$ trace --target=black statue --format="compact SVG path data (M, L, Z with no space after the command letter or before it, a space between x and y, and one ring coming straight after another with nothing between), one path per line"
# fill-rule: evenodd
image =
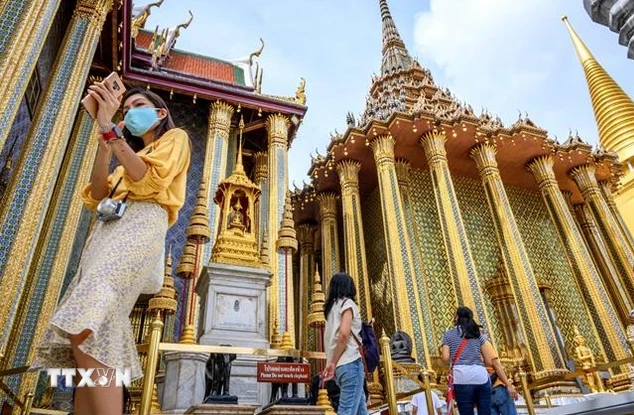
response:
M288 391L289 383L272 383L272 390L269 405L275 404L288 405L305 405L309 403L309 398L301 397L298 396L298 383L290 383L291 387L291 397L288 396ZM278 363L301 363L303 359L298 359L291 357L280 357L275 361ZM278 399L278 394L281 395Z
M205 367L206 380L205 397L204 403L237 403L238 397L230 394L229 390L232 361L238 357L234 354L215 354L211 353Z
M415 363L415 359L411 355L413 350L411 337L405 332L401 331L397 331L391 336L390 341L391 359L399 363Z

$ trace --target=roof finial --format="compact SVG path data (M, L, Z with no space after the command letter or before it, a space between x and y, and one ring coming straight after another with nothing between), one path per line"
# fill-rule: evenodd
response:
M565 15L562 19L568 30L582 65L587 82L594 112L598 127L600 145L607 150L616 152L622 161L626 161L632 157L632 152L627 149L634 140L634 131L631 127L634 123L634 102L610 76L594 57L572 27Z
M409 69L412 63L412 59L408 52L395 24L393 20L386 0L379 0L379 4L382 18L383 44L383 55L381 73L384 76L392 72Z

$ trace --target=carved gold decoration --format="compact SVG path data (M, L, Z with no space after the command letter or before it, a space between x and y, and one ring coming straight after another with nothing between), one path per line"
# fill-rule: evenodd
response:
M480 174L487 198L504 264L517 305L523 336L526 340L533 372L536 378L542 378L560 375L566 372L562 355L556 345L554 332L547 315L547 311L539 294L539 288L521 236L507 197L497 165L496 156L496 148L491 144L480 144L471 150L470 155L475 161Z
M321 238L322 271L325 285L328 286L331 277L335 273L341 271L337 217L337 200L338 196L332 192L325 192L317 195L320 207L319 212L320 220Z
M295 94L295 98L296 102L302 105L306 104L307 100L305 92L306 81L303 77L301 78L300 79L300 83L297 89Z
M174 287L174 281L172 275L172 254L170 249L166 260L163 285L160 291L151 298L148 303L148 311L159 309L163 310L165 314L174 314L177 310L176 291Z
M136 39L139 29L144 28L147 21L151 13L152 7L160 7L164 0L158 0L160 1L150 3L143 7L136 15L131 18L131 37Z
M319 389L318 394L316 405L316 406L320 407L325 408L325 410L324 414L327 415L336 415L330 401L327 390L325 389Z
M315 272L311 306L310 307L310 314L308 314L307 321L308 326L312 328L323 327L325 323L324 308L325 296L322 289L321 279L319 274L317 270Z
M283 252L285 275L285 285L286 289L285 296L285 326L286 328L285 333L294 338L295 336L294 296L293 281L293 271L292 256L297 251L298 245L292 211L290 192L287 192L284 207L284 212L278 236L277 246L277 250Z
M270 338L270 348L273 349L279 349L281 346L281 342L282 340L279 335L279 324L276 316L274 321L272 325L271 335Z
M257 152L254 154L255 162L254 180L255 184L261 188L263 192L266 190L266 182L268 175L268 154L265 152ZM255 209L255 223L257 239L259 243L262 243L263 235L266 230L267 217L266 213L266 209L262 209L262 200L263 196L256 202Z
M346 270L352 277L358 290L361 313L364 319L371 320L372 314L368 274L366 258L361 206L361 198L359 188L359 174L361 163L351 160L342 160L337 165L337 172L339 177L341 188L344 234Z
M214 262L255 267L261 267L253 220L254 205L261 193L260 188L256 185L246 176L242 162L242 131L245 125L241 118L240 125L240 141L235 169L231 175L219 184L214 201L220 208L220 214L219 233L212 251L212 261Z
M270 259L269 255L268 236L267 231L265 230L263 235L261 247L260 258L263 267L267 268L268 270L269 266L269 263Z
M614 194L612 190L612 184L607 181L600 181L599 184L607 204L609 205L610 211L618 225L621 232L625 240L627 241L630 252L634 252L634 238L631 233L620 211L617 206L614 198Z
M279 348L283 350L293 350L294 348L294 343L292 335L287 331L286 330L283 334L281 344Z
M585 245L568 207L559 189L553 168L554 162L552 156L541 156L530 162L527 167L533 174L541 191L547 209L554 224L565 252L592 318L592 323L598 331L597 338L601 338L605 341L599 343L603 353L611 360L619 360L627 357L625 334L622 329L615 311L611 304L605 300L608 296L597 270Z
M201 181L197 198L197 203L190 219L190 224L186 232L187 239L200 244L204 244L210 242L210 233L208 213L206 193L207 195L206 185L205 181Z
M192 241L187 241L176 272L181 278L190 279L194 274L196 247L195 243Z
M575 359L579 365L581 370L588 371L596 367L596 362L594 352L587 346L585 337L581 334L575 325L575 334L574 343L575 341L574 353ZM585 378L586 385L593 393L605 391L603 381L599 372L596 371L586 373Z

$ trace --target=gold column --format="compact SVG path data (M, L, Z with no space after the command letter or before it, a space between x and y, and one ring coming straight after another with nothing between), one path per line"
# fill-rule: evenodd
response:
M256 152L254 156L255 158L255 163L254 182L262 191L261 196L256 203L255 208L255 217L256 235L259 247L261 245L264 232L266 228L267 220L266 208L263 209L262 206L268 206L267 200L268 196L267 175L268 177L268 156L267 152Z
M423 324L421 328L424 333L421 333L425 340L427 349L431 351L437 350L436 344L442 336L440 327L437 334L431 316L431 309L430 305L428 287L426 283L429 277L426 273L423 265L423 261L419 244L418 229L416 225L416 218L412 205L410 183L410 165L408 161L400 159L395 161L395 166L399 188L402 198L404 213L410 238L413 258L414 262L414 272L416 281L419 288L419 292L414 294L418 296L421 306L420 318ZM426 368L431 370L431 367Z
M459 304L465 305L474 310L480 322L492 332L489 326L487 313L482 295L482 290L477 276L476 269L452 180L449 169L445 146L446 134L433 132L425 135L421 138L421 143L425 151L431 175L437 209L450 271L455 291Z
M326 293L328 292L330 279L334 273L341 271L339 241L337 223L337 194L330 192L324 192L317 195L320 207L321 250L322 262L322 272L324 283L324 289Z
M213 201L214 196L220 182L226 177L228 153L228 143L232 116L234 112L234 107L222 101L216 101L210 105L209 111L208 124L207 141L204 158L202 180L208 184L205 195L206 197L209 221L210 237L210 242L204 248L204 254L200 259L205 263L209 263L211 256L211 252L217 236L220 211L220 207ZM197 270L202 270L202 267L197 267Z
M602 274L604 285L607 289L610 295L611 300L619 314L620 320L624 322L628 320L630 310L632 309L632 304L619 279L617 269L612 260L599 229L589 213L588 212L587 205L579 204L574 206L576 217L588 245L592 253L595 261Z
M391 136L383 135L374 139L371 144L376 162L381 203L389 272L390 277L394 282L393 300L395 304L395 326L397 330L407 332L414 341L413 354L418 357L419 362L424 362L426 368L431 368L428 349L419 332L422 322L419 295L420 291L417 285L414 275L415 271L411 245L407 229L403 206L395 168L394 149L395 142Z
M73 243L83 206L81 199L75 196L81 186L88 182L97 149L97 126L83 109L77 118L54 190L52 201L48 209L36 248L32 263L9 338L9 343L5 353L6 359L0 367L4 369L29 365L34 358L37 344L55 308L71 254ZM18 396L28 393L37 381L37 376L29 374L22 377Z
M517 306L523 336L527 341L529 358L533 373L537 379L560 375L566 372L564 360L558 347L553 329L548 318L547 311L540 295L538 285L505 191L495 157L496 149L492 144L485 143L474 147L470 153L476 164L480 174L490 210L496 233L499 247Z
M55 180L59 172L72 127L71 121L75 116L104 20L113 0L79 0L63 41L50 77L51 81L40 102L28 133L22 153L16 166L16 173L11 180L6 191L5 202L0 208L0 267L3 271L0 277L0 298L11 306L0 308L0 349L4 349L33 257L35 244L44 224L42 219L47 209L52 196Z
M634 238L630 232L625 222L621 213L617 207L614 199L614 195L612 191L612 186L610 182L604 181L600 181L599 184L606 202L616 222L619 226L619 229L628 244L627 246L630 252L634 252Z
M610 255L619 272L618 273L621 283L625 288L631 302L634 298L634 256L627 247L627 242L620 231L619 225L611 213L598 185L595 175L595 168L590 165L585 165L574 168L569 174L574 180L581 191L594 221L598 226L604 238Z
M5 87L0 89L0 150L3 148L28 84L32 75L56 12L61 0L51 0L47 1L37 0L20 1L16 0L7 0L0 7L0 20L3 26L0 38L0 72Z
M551 156L541 156L531 161L527 167L534 175L551 218L567 256L568 261L579 286L580 290L590 314L592 325L595 329L598 342L602 347L602 351L610 362L628 357L628 346L623 328L612 305L607 301L608 295L604 287L599 274L593 263L589 252L559 189L553 168L553 160Z
M345 252L346 269L354 280L359 292L359 301L362 317L367 320L371 320L372 316L368 275L360 200L359 185L359 171L362 163L350 160L342 160L337 165L337 171L340 179L344 230Z
M287 190L284 206L284 212L278 236L277 251L283 253L284 274L280 274L280 281L284 281L285 290L283 298L280 298L280 312L284 320L284 331L283 338L288 338L292 339L293 343L291 348L295 348L295 328L293 274L293 264L292 257L298 248L298 242L296 236L296 232L293 218L290 192ZM287 344L283 340L283 344Z
M299 344L302 350L312 350L313 345L308 342L308 319L312 297L311 289L313 282L311 277L315 274L314 241L315 226L305 223L298 225L298 238L300 254L300 284L301 289L300 293L299 340Z
M270 239L269 243L270 247L277 247L277 239L284 210L285 197L287 189L287 175L288 137L290 122L287 117L279 114L273 114L266 119L266 127L268 134L268 171L269 175L268 190L268 200L267 207L268 211L267 232ZM276 321L280 322L280 330L285 332L285 327L281 326L285 319L283 315L284 311L280 306L280 298L286 294L286 285L283 278L285 274L285 254L277 249L270 254L269 264L272 275L269 290L269 325Z

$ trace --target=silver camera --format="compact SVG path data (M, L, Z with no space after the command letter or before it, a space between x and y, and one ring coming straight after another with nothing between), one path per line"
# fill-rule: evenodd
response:
M125 211L127 206L125 201L120 201L114 200L109 197L102 200L97 207L97 219L106 222L117 219L120 219L123 215Z

